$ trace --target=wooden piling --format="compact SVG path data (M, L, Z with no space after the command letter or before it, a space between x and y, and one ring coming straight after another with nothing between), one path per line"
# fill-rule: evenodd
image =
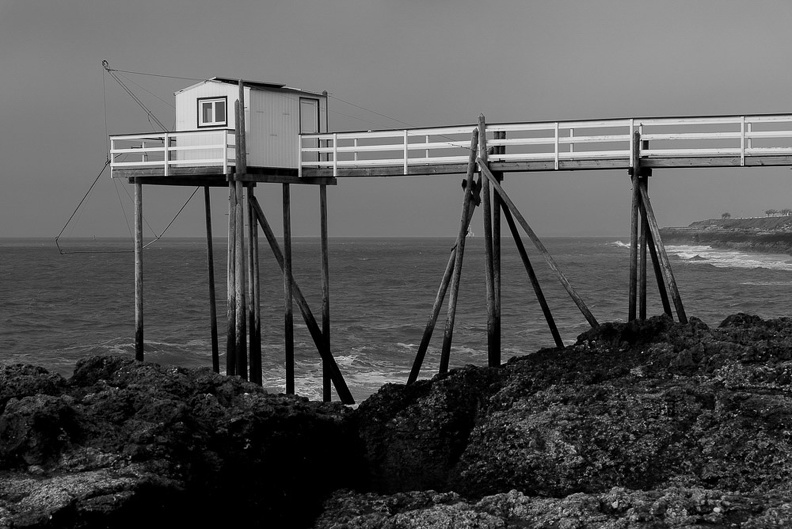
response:
M247 369L246 317L245 288L246 281L244 231L244 209L243 182L238 178L246 173L245 123L244 118L244 92L243 83L239 81L239 99L236 103L237 117L237 129L236 133L237 141L237 178L235 182L235 191L236 195L235 208L236 231L235 238L235 285L236 307L235 344L236 356L236 374L247 381L248 376Z
M210 186L204 186L205 218L206 226L207 248L207 260L209 291L210 325L210 330L212 354L212 365L214 373L219 373L219 357L218 336L216 306L214 265L213 250L212 225L211 209Z
M483 205L485 260L485 275L487 318L488 364L491 368L500 364L500 353L498 349L496 317L496 307L494 279L493 235L492 230L492 200L490 194L490 180L486 178L483 182ZM479 158L482 165L487 165L486 127L484 116L479 115Z
M469 214L473 196L476 150L480 131L476 130L472 134L468 167L466 175L463 205L459 229L456 240L454 265L451 282L451 294L450 294L439 369L439 373L444 373L448 371L455 318L465 245L469 223Z
M283 280L284 302L284 340L286 380L286 394L294 394L295 390L294 369L294 339L293 316L293 290L292 257L291 225L290 218L290 184L283 184L283 249L284 259Z
M549 252L516 207L516 206L497 181L485 162L479 158L478 161L480 170L493 187L510 210L514 217L532 241L552 270L575 304L592 327L597 327L599 324L582 299L577 293L569 282L565 275L560 270Z
M262 386L262 360L261 337L260 288L260 270L258 240L258 227L255 221L250 201L254 194L255 185L251 184L247 188L248 196L246 202L246 208L248 227L248 271L248 299L249 371L249 380Z
M501 233L502 229L501 216L501 202L499 194L495 193L492 197L492 213L493 229L492 233L493 243L493 276L495 311L495 337L496 341L495 350L498 356L496 365L500 365L501 357L502 325L502 298ZM503 182L504 176L504 172L494 172L493 174L499 182ZM500 139L506 139L506 132L495 132L495 138ZM494 151L499 154L505 153L505 146L497 146Z
M687 318L668 257L661 239L658 225L649 199L647 190L639 186L641 193L644 206L646 209L648 223L666 281L668 287L677 313L677 317L680 323L687 323Z
M545 298L537 277L535 273L513 218L509 209L505 206L503 202L499 203L503 211L503 215L506 220L527 273L542 311L552 335L555 343L558 348L564 348L563 341L558 330L551 312Z
M144 361L144 337L143 314L143 260L142 256L143 248L143 226L142 193L142 184L138 179L135 183L134 201L135 213L134 217L135 223L135 260L135 302L134 306L135 310L135 359L138 361Z
M658 261L675 306L677 313L678 320L682 323L687 323L687 318L676 283L670 263L660 236L659 226L656 221L648 194L648 189L646 185L637 185L640 195L641 206L645 212L646 221L657 253L657 261ZM641 144L641 136L639 131L635 131L633 138L633 148L635 155L634 167L639 170L635 171L633 177L636 185L637 184L640 173L640 167L639 156Z
M435 327L446 292L451 280L456 260L456 246L454 246L451 251L432 309L429 319L427 323L407 381L408 385L414 383L417 379Z
M228 226L227 271L227 326L226 357L226 375L231 376L236 375L236 291L235 287L236 283L235 275L236 267L235 261L236 235L236 196L234 176L230 174L229 179L229 203Z
M636 319L637 280L638 272L638 252L640 196L638 177L639 163L638 161L639 157L636 150L634 166L631 170L632 193L631 214L631 228L630 232L631 236L630 249L629 293L628 316L628 322Z
M664 310L664 313L673 318L673 315L664 281L662 267L652 237L650 230L647 237L647 244L652 262L654 271L659 293ZM647 231L648 229L648 222L647 224Z
M641 219L639 236L638 271L638 318L645 321L647 317L647 246L648 224L646 216L645 208L640 200L639 210ZM645 174L640 174L637 185L646 187L648 179Z
M322 359L328 366L331 378L342 403L347 404L354 404L354 400L348 388L341 372L330 351L325 351L323 346L325 342L322 332L305 299L297 283L293 279L293 297L301 311L304 321ZM285 269L283 253L281 251L274 233L269 224L260 205L254 196L251 205L261 228L269 244L275 259L282 271Z
M324 345L327 356L331 352L330 304L329 252L328 231L327 188L326 184L320 184L320 229L321 251L321 281L322 303L322 334L324 338ZM329 370L327 363L324 359L322 363L323 385L323 401L328 402L332 399L331 388L331 382Z

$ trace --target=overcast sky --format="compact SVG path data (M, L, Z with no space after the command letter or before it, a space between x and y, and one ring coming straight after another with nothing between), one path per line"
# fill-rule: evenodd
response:
M223 76L279 83L308 90L330 92L330 130L350 130L473 124L481 113L490 122L792 112L792 3L788 0L489 0L134 0L0 0L0 237L56 237L102 167L106 157L106 135L152 130L142 110L101 68L102 59L121 70L194 78ZM343 180L329 192L331 236L455 236L462 199L459 176ZM505 186L538 235L623 235L629 232L630 186L625 171L524 174L508 174ZM682 225L729 211L733 216L761 215L766 208L792 208L792 174L787 167L744 170L657 170L649 188L660 225ZM106 176L99 181L65 236L129 236L131 187ZM194 81L125 74L125 81L165 124L173 123L173 92ZM147 187L144 193L145 216L155 231L161 231L188 197L190 189ZM307 187L293 190L293 232L300 237L317 235L318 189ZM199 193L169 230L169 236L202 236L203 204ZM280 217L280 186L260 186L257 191L276 226ZM214 190L215 234L224 232L225 192Z

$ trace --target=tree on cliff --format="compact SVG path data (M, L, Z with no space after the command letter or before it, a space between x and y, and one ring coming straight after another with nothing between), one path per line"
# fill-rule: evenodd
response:
M766 216L775 216L777 213L778 215L778 210L774 209L769 209L765 211Z
M792 215L792 209L788 208L787 208L780 210L780 214L784 216L788 216Z
M731 214L728 212L726 212L721 215L722 219L726 220L727 219L731 218Z

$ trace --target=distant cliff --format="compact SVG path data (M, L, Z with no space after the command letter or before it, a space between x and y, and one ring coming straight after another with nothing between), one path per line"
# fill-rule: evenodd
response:
M707 245L713 247L737 249L760 252L792 254L792 216L776 216L772 217L730 219L712 219L695 222L686 227L671 227L661 228L661 236L664 243L681 243Z

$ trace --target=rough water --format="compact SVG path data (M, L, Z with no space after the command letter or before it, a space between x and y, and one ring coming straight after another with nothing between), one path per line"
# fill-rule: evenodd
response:
M134 264L131 241L110 239L61 241L66 254L60 255L51 239L0 239L0 360L4 363L34 363L69 377L78 358L99 354L134 355ZM332 350L355 398L360 401L388 382L406 382L454 241L449 238L359 239L335 238L330 240ZM211 351L206 246L203 239L162 239L144 251L144 315L146 360L191 367L211 366ZM748 253L697 246L668 246L673 268L687 314L716 327L725 316L743 311L770 318L792 315L788 301L792 290L792 256ZM548 238L543 241L558 265L600 322L626 319L628 304L629 249L627 238ZM521 261L511 242L503 239L503 360L554 345ZM482 238L476 237L467 240L450 367L486 363L486 311ZM262 247L263 365L265 387L274 392L284 391L282 278L273 257ZM564 341L571 344L589 326L539 254L529 246L528 252ZM295 324L297 393L313 398L321 397L321 369L318 354L295 305ZM315 315L320 316L319 247L318 239L294 239L294 274ZM224 367L225 289L225 240L217 239L214 245L221 362ZM446 309L444 305L421 375L430 378L437 370ZM650 267L649 316L663 312Z

